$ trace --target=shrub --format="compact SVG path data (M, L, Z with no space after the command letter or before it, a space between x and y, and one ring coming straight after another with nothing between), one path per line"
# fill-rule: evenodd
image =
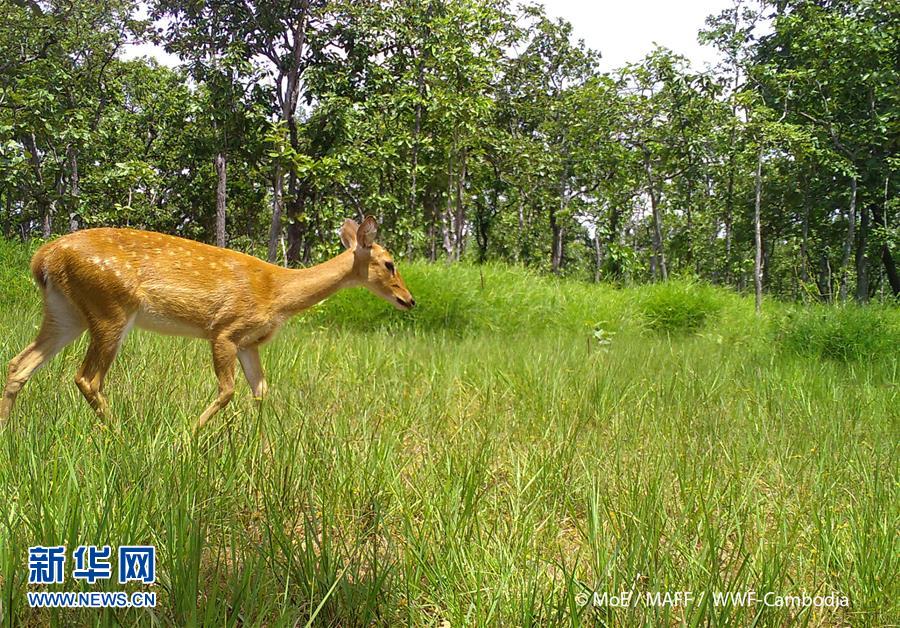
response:
M868 306L847 305L843 306L814 306L792 308L779 323L779 336L783 345L797 353L844 361L896 356L900 343L900 327L896 310L881 306Z
M673 280L640 288L637 293L636 306L642 320L648 328L670 333L694 332L700 329L722 309L723 299L716 289L706 284L682 280Z
M33 252L41 242L34 240L25 245L19 242L10 241L0 238L0 296L0 302L11 301L16 298L25 298L29 295L37 296L38 292L29 271L29 263Z
M376 297L360 289L341 292L314 308L307 316L312 323L330 327L337 325L364 330L378 328L437 331L459 336L474 333L487 332L522 334L554 332L591 334L595 323L603 320L603 326L616 330L624 309L622 292L606 285L596 285L545 277L526 269L497 264L475 265L413 262L402 264L401 271L417 302L416 308L408 312L398 312Z

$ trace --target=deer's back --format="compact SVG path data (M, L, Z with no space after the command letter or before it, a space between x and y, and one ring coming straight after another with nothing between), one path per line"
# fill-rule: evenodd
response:
M166 333L206 336L217 326L228 325L241 318L266 318L274 281L273 266L248 255L169 235L130 229L99 228L75 232L43 246L35 254L31 268L38 282L48 289L58 290L83 311L122 309L126 315L134 315L138 325Z

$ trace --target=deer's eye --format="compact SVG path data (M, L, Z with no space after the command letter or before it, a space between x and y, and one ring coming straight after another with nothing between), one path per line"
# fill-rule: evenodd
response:
M390 273L394 275L395 269L394 265L392 262L388 261L389 262L385 262L385 266Z

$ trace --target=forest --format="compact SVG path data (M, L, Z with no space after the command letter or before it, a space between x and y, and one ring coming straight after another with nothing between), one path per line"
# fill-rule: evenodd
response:
M863 302L900 295L900 205L897 200L900 126L900 7L892 0L741 0L708 19L698 38L719 52L717 65L698 70L676 51L661 48L610 72L597 69L601 54L574 37L571 23L549 17L540 4L514 5L504 0L292 0L254 1L7 0L0 4L0 230L8 238L42 238L93 226L126 225L181 235L255 253L281 265L308 265L338 251L334 234L344 218L373 214L380 220L384 242L398 257L436 261L502 261L591 282L644 283L685 276L784 299ZM135 41L154 42L181 60L173 69L148 58L124 60L123 51Z

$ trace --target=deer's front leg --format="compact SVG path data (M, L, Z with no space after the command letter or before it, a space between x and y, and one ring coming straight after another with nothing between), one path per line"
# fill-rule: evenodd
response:
M212 342L213 364L219 386L219 393L216 399L209 405L196 422L194 429L195 434L215 414L229 403L234 393L234 369L237 352L237 348L234 343L226 339L217 339Z

